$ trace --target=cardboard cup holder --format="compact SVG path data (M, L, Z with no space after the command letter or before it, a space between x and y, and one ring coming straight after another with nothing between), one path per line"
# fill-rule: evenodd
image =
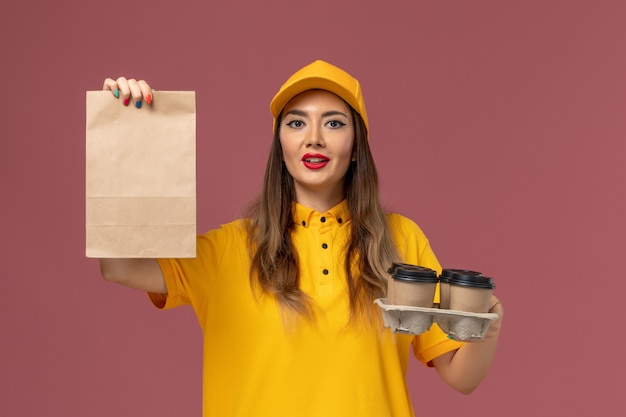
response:
M395 333L418 335L429 330L433 323L437 323L444 333L449 334L454 340L463 341L482 340L491 322L499 317L496 313L475 313L453 310L396 305L386 304L387 298L379 298L374 301L381 309L385 326L389 328Z

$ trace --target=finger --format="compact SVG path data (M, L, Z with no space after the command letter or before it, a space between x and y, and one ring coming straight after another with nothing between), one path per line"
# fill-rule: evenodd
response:
M498 314L500 318L502 318L504 313L504 310L502 305L498 298L492 295L491 300L491 307L489 308L489 312Z
M123 105L128 106L130 102L130 96L131 94L128 80L124 77L119 77L116 81L117 87L119 90L119 94L120 96L123 100Z
M143 94L137 80L133 79L131 79L127 81L129 86L131 96L134 103L137 108L141 108L143 100Z
M148 105L152 104L153 98L152 94L152 90L146 81L142 80L140 80L139 82L138 80L138 85L141 91L145 101Z
M106 78L104 81L103 86L103 91L112 91L116 98L120 98L119 97L120 92L116 81L110 78Z

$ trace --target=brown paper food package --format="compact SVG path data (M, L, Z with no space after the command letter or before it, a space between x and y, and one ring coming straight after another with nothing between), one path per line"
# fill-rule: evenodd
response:
M154 91L152 105L144 104L142 108L126 107L108 91L87 91L86 96L86 256L96 258L183 258L196 256L196 125L195 92Z

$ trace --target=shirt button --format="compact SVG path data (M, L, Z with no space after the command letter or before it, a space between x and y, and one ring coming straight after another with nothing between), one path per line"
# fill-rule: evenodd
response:
M325 243L323 243L322 246L323 249L327 249L328 247L329 246Z
M342 218L338 218L337 220L340 225L342 222Z
M327 220L326 219L325 217L321 217L320 221L323 223Z
M330 272L326 269L324 269L323 272L324 275L328 275L329 273Z
M303 219L302 224L304 226L306 226L306 223Z

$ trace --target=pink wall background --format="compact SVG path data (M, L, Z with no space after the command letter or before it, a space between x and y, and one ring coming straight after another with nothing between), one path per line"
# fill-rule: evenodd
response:
M272 132L268 103L281 82L297 68L319 57L350 70L362 81L371 121L371 139L388 206L416 220L424 228L444 266L477 269L493 276L507 313L499 351L491 373L475 393L465 397L444 386L434 372L413 363L408 379L418 415L513 416L571 416L612 415L623 406L625 359L622 350L623 284L626 128L626 3L620 0L500 1L260 1L47 1L4 2L0 7L0 36L2 95L0 119L0 260L0 414L6 416L199 416L201 399L201 333L190 308L158 313L144 294L103 282L95 260L84 258L84 132L85 90L99 90L105 77L123 75L146 79L159 90L196 90L198 112L198 229L204 231L236 217L258 188Z

